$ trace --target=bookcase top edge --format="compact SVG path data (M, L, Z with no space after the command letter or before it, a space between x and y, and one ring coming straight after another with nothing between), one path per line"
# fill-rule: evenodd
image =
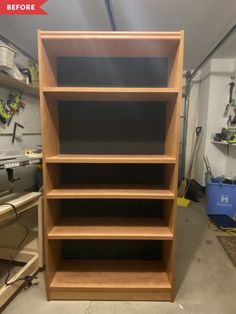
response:
M125 31L119 32L105 31L107 32L95 31L42 31L38 31L40 39L60 39L87 38L85 37L91 38L95 38L99 37L104 39L107 38L130 38L128 37L136 38L141 37L141 38L145 37L150 38L148 37L153 37L153 39L173 39L177 40L182 38L184 32L183 31L175 32L140 32L129 32Z

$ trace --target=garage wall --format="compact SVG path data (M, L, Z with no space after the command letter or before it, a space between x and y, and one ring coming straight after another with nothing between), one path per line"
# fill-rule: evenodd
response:
M206 135L206 131L208 111L209 94L210 82L210 76L208 75L210 71L210 63L209 63L202 69L201 74L201 79L199 84L198 107L198 115L197 124L203 128L202 130L202 134L201 141L199 144L198 150L196 156L195 166L193 170L194 176L195 179L201 184L203 184L202 180L204 180L204 166L203 157L205 153L207 136Z
M222 145L216 145L211 143L212 133L220 132L223 126L226 127L227 119L223 117L223 113L228 100L230 78L233 72L234 72L235 60L231 59L213 59L202 68L201 79L199 87L198 103L199 107L198 119L198 125L203 127L203 136L199 148L194 169L194 177L200 184L205 185L205 171L203 158L204 154L208 156L214 176L218 176L223 174L231 176L236 175L236 168L231 166L235 163L235 151L230 152L227 156L227 148Z
M226 164L226 167L225 172L227 176L236 176L236 169L235 171L236 165L236 147L234 146L235 147L230 146L229 148L229 152ZM233 70L235 77L236 75L236 57L233 61ZM234 97L236 100L236 91L234 91Z

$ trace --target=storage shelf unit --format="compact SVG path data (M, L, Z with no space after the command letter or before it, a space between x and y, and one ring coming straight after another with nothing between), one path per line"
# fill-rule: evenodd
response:
M175 254L176 197L177 189L179 126L182 83L183 49L183 32L161 33L153 32L50 32L39 31L38 36L40 80L40 96L42 128L45 211L46 283L48 299L131 300L173 300L173 274Z

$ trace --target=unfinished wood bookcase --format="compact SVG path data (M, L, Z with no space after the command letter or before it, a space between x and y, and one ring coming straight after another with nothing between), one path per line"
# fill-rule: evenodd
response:
M46 282L48 299L129 300L173 300L173 280L175 253L175 237L179 128L182 81L183 51L183 32L51 32L39 31L38 36L40 79L40 94L44 164L43 165L45 206Z

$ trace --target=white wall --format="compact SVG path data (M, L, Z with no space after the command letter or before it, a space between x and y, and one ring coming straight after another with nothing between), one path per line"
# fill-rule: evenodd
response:
M196 180L197 181L204 186L204 182L202 182L204 177L204 172L203 157L205 153L206 141L206 127L207 123L208 107L209 95L210 79L208 75L208 74L210 70L210 64L206 64L206 66L202 69L201 74L201 80L199 84L198 107L198 115L197 124L203 128L202 130L202 134L201 141L199 144L198 150L196 155L195 166L193 170L194 176Z
M200 79L200 73L198 73L193 80L191 86L190 99L189 104L188 125L187 135L186 144L186 160L185 171L185 175L188 175L189 168L190 164L190 160L192 152L193 147L193 143L195 136L195 130L198 125L197 126L198 110L199 104L198 100L199 96L199 89L200 83L199 85Z
M39 99L25 94L22 95L22 100L26 102L26 106L24 110L20 110L18 114L14 116L9 127L4 126L0 122L0 150L12 150L20 148L25 149L35 148L41 144L40 126L39 107ZM20 177L20 181L16 181L14 185L17 192L29 188L34 185L34 180L35 166L31 166L29 167L22 167L16 168L14 172L15 176ZM16 121L25 126L24 127L22 141L15 141L13 145L11 141L14 123ZM0 170L0 190L4 190L9 188L9 184L7 179L7 175L5 170ZM7 99L9 92L7 88L0 87L0 98Z

